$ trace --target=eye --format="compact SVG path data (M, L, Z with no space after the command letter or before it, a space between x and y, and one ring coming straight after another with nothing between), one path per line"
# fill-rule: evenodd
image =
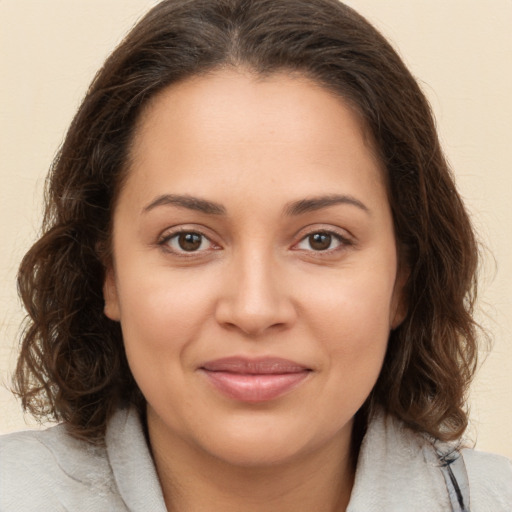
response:
M341 246L345 245L349 242L336 233L325 231L320 231L311 233L304 237L296 246L296 249L320 252L330 251L335 250Z
M201 252L212 248L213 244L207 237L200 233L189 231L183 231L167 236L160 242L160 244L169 248L174 252L179 253L188 252L186 253Z

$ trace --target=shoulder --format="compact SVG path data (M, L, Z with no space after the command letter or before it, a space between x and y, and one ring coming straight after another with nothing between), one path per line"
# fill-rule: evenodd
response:
M430 512L436 510L451 510L453 481L451 486L447 480L454 478L462 497L469 502L471 512L512 512L512 463L504 457L467 449L460 449L460 442L443 443L421 433L413 431L398 419L380 411L373 416L362 444L357 466L355 483L349 507L350 512L364 512L381 510ZM445 471L448 465L452 471ZM456 493L455 500L460 499Z
M0 510L4 512L37 510L41 512L53 510L93 510L102 504L115 502L116 496L115 485L105 449L71 437L62 424L43 431L26 431L0 436Z
M512 510L512 461L502 456L470 449L463 449L461 452L464 460L468 476L472 509L477 512L482 511L508 511Z

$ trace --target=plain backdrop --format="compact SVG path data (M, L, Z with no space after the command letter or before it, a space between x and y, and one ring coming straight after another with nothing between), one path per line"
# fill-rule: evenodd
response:
M392 42L420 82L433 107L443 145L454 170L459 188L472 215L481 239L487 248L483 267L478 319L491 333L494 344L493 353L482 352L484 363L471 392L472 423L468 433L479 449L501 453L512 457L512 110L512 0L349 0L349 4L373 22ZM142 14L157 1L142 0L0 0L0 433L34 426L33 420L23 418L19 405L8 390L17 350L19 328L23 312L16 295L15 274L21 257L36 238L41 217L42 190L47 170L87 86L107 55Z

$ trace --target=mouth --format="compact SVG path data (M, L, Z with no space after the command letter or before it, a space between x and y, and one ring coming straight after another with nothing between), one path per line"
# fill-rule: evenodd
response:
M311 373L311 369L292 361L280 358L260 358L256 359L240 357L230 357L205 363L199 369L207 378L211 385L218 391L229 398L242 402L255 403L270 401L289 393L303 382Z

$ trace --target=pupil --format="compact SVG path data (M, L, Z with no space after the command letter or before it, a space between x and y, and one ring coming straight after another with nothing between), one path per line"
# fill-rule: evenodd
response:
M325 250L329 248L331 244L332 237L330 234L320 233L316 233L310 236L310 245L313 249L318 250Z
M194 251L200 248L201 242L201 235L193 233L185 233L179 235L178 240L179 245L182 250L187 251Z

